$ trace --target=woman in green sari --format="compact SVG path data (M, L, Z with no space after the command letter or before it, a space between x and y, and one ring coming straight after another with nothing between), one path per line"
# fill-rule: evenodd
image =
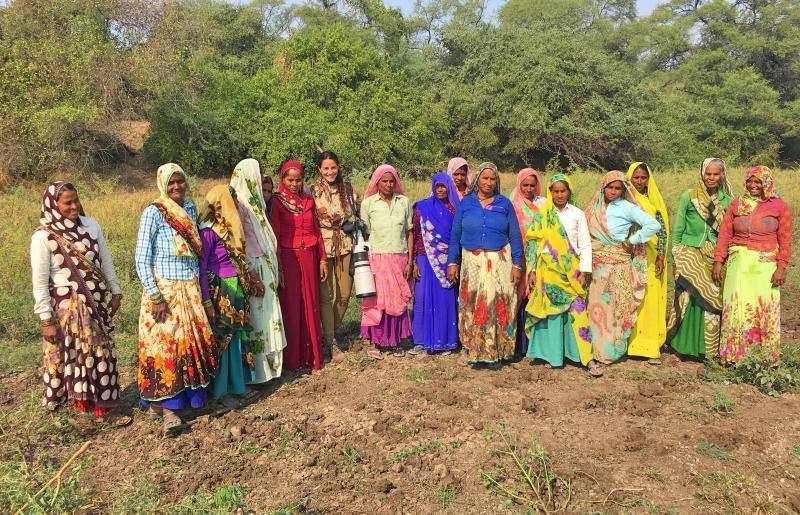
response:
M705 357L719 356L720 336L720 319L722 312L722 291L720 285L712 278L713 255L724 214L732 199L724 160L712 157L704 160L700 172L700 179L694 187L683 192L680 197L673 234L673 245L672 252L674 257L675 291L674 303L668 325L667 342L680 356Z

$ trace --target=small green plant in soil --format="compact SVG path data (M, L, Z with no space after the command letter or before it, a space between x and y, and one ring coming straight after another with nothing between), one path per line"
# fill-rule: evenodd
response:
M708 405L708 409L713 412L727 415L735 413L735 404L733 401L721 388L716 388L714 394L714 399Z
M443 509L447 508L455 499L457 494L457 489L453 486L449 486L439 485L436 490L437 499L439 506Z
M713 443L702 441L698 445L697 450L699 453L713 459L724 461L736 461L735 455L723 448Z
M393 455L389 459L389 463L393 464L399 462L403 463L413 456L419 456L428 452L429 451L439 449L441 446L441 442L437 440L429 443L413 447L414 448L403 450Z

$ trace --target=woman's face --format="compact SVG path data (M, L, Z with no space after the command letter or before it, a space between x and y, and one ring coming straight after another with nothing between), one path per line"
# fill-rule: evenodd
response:
M302 190L303 184L303 175L301 171L295 168L289 168L284 175L283 179L283 183L286 188L292 193L297 194Z
M481 172L478 178L478 189L481 194L485 197L493 196L496 188L497 179L493 171L489 169L485 169L485 170Z
M339 167L337 163L332 159L325 159L320 163L319 171L322 177L329 183L334 183L337 179L339 172Z
M77 192L70 190L63 190L56 202L57 208L61 215L70 220L75 221L79 218L81 207Z
M380 179L378 183L378 190L381 195L385 198L389 198L394 194L394 190L396 185L396 181L394 175L390 173L385 173Z
M558 181L551 185L550 188L552 199L554 204L557 208L562 209L566 206L569 201L570 197L570 191L566 184L562 181Z
M646 193L649 180L649 175L647 171L644 167L637 167L633 173L630 180L635 189L640 193Z
M438 183L435 188L435 192L436 198L442 201L447 201L448 199L448 192L447 188L444 184Z
M764 190L762 181L754 176L752 176L746 180L745 186L748 192L752 197L757 198L763 198Z
M185 199L188 186L184 175L180 173L173 173L171 176L167 185L167 195L179 205L183 205Z
M468 166L464 165L453 172L452 177L455 184L458 189L461 190L465 189L467 185L467 167Z
M531 200L534 198L536 190L538 183L536 176L532 175L522 181L520 185L520 190L522 194L527 200Z
M623 182L618 180L610 183L604 188L604 195L606 202L611 202L618 199L622 197L624 189Z
M270 182L262 182L262 192L264 199L265 203L267 204L271 201L273 193L273 184Z
M703 175L703 181L706 188L713 190L717 188L719 184L722 177L722 173L721 168L718 164L710 164L705 168Z

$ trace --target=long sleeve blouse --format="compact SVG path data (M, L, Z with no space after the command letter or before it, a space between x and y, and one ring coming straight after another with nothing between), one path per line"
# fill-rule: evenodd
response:
M168 224L159 210L151 204L144 211L141 218L135 254L135 262L137 274L145 290L150 295L158 294L159 290L156 283L156 275L161 278L173 280L193 280L199 276L199 268L198 259L194 256L176 256L173 251L174 229ZM195 224L197 213L193 201L186 201L183 208Z
M51 286L60 286L71 287L69 279L70 274L69 269L58 264L48 244L47 232L38 229L32 236L30 250L34 304L34 311L43 321L54 316L52 299L50 293ZM80 221L91 237L97 241L100 255L101 271L106 280L106 285L112 294L121 294L122 292L115 270L110 252L103 234L98 223L92 218L81 216Z
M296 215L287 209L281 201L275 201L273 205L270 222L277 239L279 248L290 249L317 249L320 260L327 260L325 246L319 226L313 201L306 203L302 212Z
M511 201L503 195L496 194L492 200L486 207L482 206L475 193L471 193L463 198L454 218L448 255L448 264L459 264L462 249L471 250L484 250L497 251L510 243L513 264L520 265L523 253L522 241L517 217Z
M563 210L556 210L567 235L568 240L579 256L579 272L592 273L592 255L591 238L585 213L577 207L568 203Z
M423 242L420 211L418 206L414 205L413 209L412 220L413 248L413 258L415 259L419 256L425 256L426 252L425 247ZM448 210L453 214L455 214L455 208L448 202L446 206Z
M619 241L629 240L633 244L642 244L648 242L653 236L657 235L661 228L661 224L653 217L634 204L624 199L618 199L608 203L606 214L606 218L609 230L612 236ZM631 228L635 224L641 228L628 237Z
M791 232L792 214L787 204L779 198L772 198L758 203L750 216L742 216L738 214L740 201L737 199L731 202L723 218L714 255L714 262L724 262L727 257L730 246L744 246L752 250L764 252L771 252L777 249L777 262L780 267L787 267L791 256Z
M715 245L717 241L717 231L710 228L707 222L702 218L700 214L692 203L690 196L691 190L686 190L681 195L676 213L674 226L672 234L672 240L674 245L680 244L697 248L702 247L705 242L708 241ZM723 209L727 209L732 199L730 195L724 191L720 189L717 194L719 203Z
M208 274L210 272L221 278L237 277L237 273L232 263L222 240L211 228L202 228L199 233L202 244L202 250L199 259L199 268L200 272L199 281L203 301L210 300L210 290Z

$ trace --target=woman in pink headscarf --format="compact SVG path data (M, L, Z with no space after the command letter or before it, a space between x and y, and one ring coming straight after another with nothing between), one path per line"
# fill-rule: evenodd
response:
M286 370L311 369L320 369L322 365L322 333L319 306L319 292L320 282L326 282L328 269L325 249L313 198L303 191L304 171L303 165L297 161L288 161L281 167L279 190L274 196L271 218L271 224L277 240L281 275L279 294L286 340L283 356L283 366Z
M469 168L467 161L463 158L459 157L455 157L449 160L447 168L447 174L452 178L459 196L459 200L469 193L473 178L473 173Z
M377 296L365 299L362 305L362 323L361 336L376 345L368 351L373 358L382 359L380 348L391 348L395 357L402 357L405 351L399 346L401 339L412 335L407 309L411 298L410 282L413 271L412 205L405 195L396 169L389 165L381 165L376 169L366 190L360 213L369 232L370 266L375 278Z
M541 180L539 172L532 168L524 168L517 174L515 186L510 196L518 221L523 243L529 227L540 206L545 202L546 198L541 196ZM520 309L517 319L518 326L517 331L517 343L515 352L520 355L525 355L527 351L528 340L525 333L526 308L528 295L527 286L527 281L520 281L518 288L518 305Z

